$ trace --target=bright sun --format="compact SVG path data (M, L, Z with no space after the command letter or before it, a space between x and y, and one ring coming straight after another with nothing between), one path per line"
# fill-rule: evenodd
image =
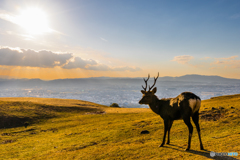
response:
M47 32L51 32L51 29L49 28L47 16L45 12L37 8L30 8L32 9L24 10L17 18L18 24L22 27L30 34L42 34Z

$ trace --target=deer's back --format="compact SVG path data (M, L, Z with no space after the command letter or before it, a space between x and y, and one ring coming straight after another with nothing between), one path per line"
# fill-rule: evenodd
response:
M185 113L186 114L190 113L190 115L194 115L192 114L196 112L200 109L201 101L201 99L196 95L194 93L188 92L184 92L174 98L161 99L161 101L165 101L165 105L169 104L168 105L168 114L172 119L174 116L174 119L182 119L182 115L183 117Z
M199 110L201 105L201 100L198 96L193 93L189 92L184 92L182 93L176 97L171 99L170 101L170 105L172 106L176 105L182 109L180 110L188 110L190 107L191 109L192 114Z

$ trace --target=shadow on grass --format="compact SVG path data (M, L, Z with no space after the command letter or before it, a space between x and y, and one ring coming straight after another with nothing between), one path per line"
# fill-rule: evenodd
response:
M64 106L60 106L46 105L29 102L5 102L1 104L0 105L0 129L5 128L9 128L20 127L25 126L26 127L29 125L45 121L49 119L59 117L66 116L66 113L75 113L79 114L90 113L95 113L103 110L98 108L94 108L86 106L80 106L82 105L68 107Z
M197 155L203 156L210 159L225 160L237 160L236 158L228 156L217 156L211 157L210 155L210 151L205 149L200 151L194 150L185 151L185 148L184 147L171 144L167 145L164 145L164 147L173 149L179 151L183 152L187 152ZM174 148L175 147L177 148Z
M31 121L31 118L27 117L23 117L11 116L6 115L4 116L0 116L0 129L5 128L11 128L23 126L27 127L30 124L27 122Z

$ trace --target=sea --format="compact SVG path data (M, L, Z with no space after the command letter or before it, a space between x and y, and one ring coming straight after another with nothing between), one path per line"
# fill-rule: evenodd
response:
M137 104L142 97L142 93L140 92L142 89L142 85L146 85L142 79L96 79L92 80L86 79L84 80L70 80L46 81L39 80L31 81L18 82L10 83L0 83L0 97L36 97L51 98L74 99L88 101L100 104L109 106L113 103L117 103L120 107L131 108L148 108L148 105L143 105ZM171 81L161 81L156 83L157 91L156 95L159 99L164 98L168 98L175 97L181 93L187 91L192 92L199 96L202 100L209 99L213 97L225 95L240 94L240 83L233 83L199 82ZM154 84L150 79L149 84Z

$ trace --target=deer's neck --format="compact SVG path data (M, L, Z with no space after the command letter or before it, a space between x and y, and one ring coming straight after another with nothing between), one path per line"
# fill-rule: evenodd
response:
M160 100L156 97L154 97L154 101L153 99L152 103L149 104L150 109L157 114L160 115L159 110L160 109L159 106Z

